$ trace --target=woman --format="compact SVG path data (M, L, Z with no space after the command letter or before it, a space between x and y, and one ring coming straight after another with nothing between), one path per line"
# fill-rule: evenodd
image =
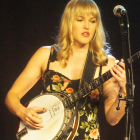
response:
M43 108L38 107L26 108L20 103L20 99L33 87L38 80L42 77L43 81L43 91L46 92L62 91L66 94L70 96L76 92L79 88L80 79L81 79L88 50L92 53L92 62L97 65L96 71L94 77L94 79L99 77L99 73L104 73L109 70L113 76L113 77L100 86L95 90L92 91L87 101L86 105L79 110L80 120L78 129L76 135L74 139L94 139L100 139L99 128L97 117L97 106L99 102L100 97L100 93L102 93L104 98L105 111L105 115L107 120L109 124L114 125L118 123L125 113L125 102L120 102L120 110L116 110L118 103L118 94L122 94L122 96L126 96L126 90L125 86L126 82L125 73L125 67L122 59L119 65L115 65L115 58L106 54L108 50L109 52L109 48L106 44L105 34L103 30L99 9L93 0L71 0L67 5L65 9L61 20L61 24L59 33L57 45L44 47L39 48L29 61L27 65L23 71L17 79L7 94L5 102L9 110L14 114L18 116L22 120L29 125L37 129L43 128L43 125L41 123L41 116L36 112L43 111ZM106 46L106 50L105 51L104 46ZM61 49L55 49L59 47ZM108 61L108 64L105 63Z

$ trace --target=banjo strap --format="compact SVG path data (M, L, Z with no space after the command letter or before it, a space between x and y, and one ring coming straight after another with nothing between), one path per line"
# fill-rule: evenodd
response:
M88 52L85 64L84 69L81 80L80 81L79 89L83 88L84 87L84 83L88 83L89 84L92 80L94 77L97 66L98 65L95 65L92 61L92 54L88 49Z

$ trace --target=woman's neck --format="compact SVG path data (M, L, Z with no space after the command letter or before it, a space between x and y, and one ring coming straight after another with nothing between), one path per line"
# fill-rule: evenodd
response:
M85 44L87 45L79 45L81 46L73 45L72 48L72 56L75 56L73 57L78 56L85 56L87 54L89 46L89 44Z

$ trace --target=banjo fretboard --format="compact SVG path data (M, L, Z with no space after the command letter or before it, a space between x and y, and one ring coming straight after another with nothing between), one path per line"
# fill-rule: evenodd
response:
M72 105L77 101L83 98L89 94L87 93L91 93L90 92L98 87L108 80L112 77L112 75L110 71L110 70L108 71L102 75L98 78L97 78L92 81L82 89L81 89L77 92L73 94L67 98L62 101L64 105L64 107L68 107Z

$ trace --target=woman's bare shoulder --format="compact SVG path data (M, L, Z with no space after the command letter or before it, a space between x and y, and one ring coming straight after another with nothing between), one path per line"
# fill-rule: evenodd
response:
M109 70L109 69L115 65L116 59L114 56L110 55L108 55L108 62L106 66L103 66L103 73L104 73Z
M51 46L43 46L39 48L50 50L51 48Z
M51 48L51 46L43 46L39 48L36 52L36 54L35 52L37 62L38 62L38 60L41 65L42 72L44 73L47 67L48 62L50 54Z
M51 46L44 46L40 47L37 51L44 53L42 52L46 53L49 53L51 49Z
M48 58L50 54L51 46L43 46L41 47L37 50L33 56L37 57L35 58L40 58L41 60L45 58Z
M108 55L108 66L111 67L115 64L116 58L114 56L110 55Z
M27 68L30 67L28 68L33 67L38 67L42 68L43 65L44 67L45 62L47 64L50 54L51 47L49 46L42 46L44 47L40 47L33 55L29 61L27 65ZM34 65L35 64L37 65Z

